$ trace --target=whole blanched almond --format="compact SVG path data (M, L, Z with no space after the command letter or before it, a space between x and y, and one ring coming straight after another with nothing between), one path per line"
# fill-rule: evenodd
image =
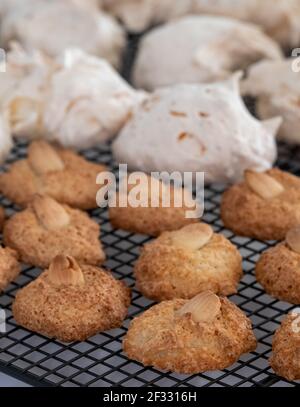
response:
M221 302L218 296L210 291L206 291L198 295L189 301L183 306L180 309L176 311L176 316L181 317L187 314L191 314L193 321L198 323L205 322L212 322L217 316L220 312L221 308Z
M51 145L44 141L35 141L29 146L28 151L28 161L30 166L37 175L42 175L50 172L57 171L61 171L65 168L64 163L58 154L55 150Z
M58 286L69 285L80 285L84 284L84 276L80 267L74 258L70 256L58 255L53 260L50 265L48 277L51 283Z
M70 217L64 207L53 199L47 196L40 195L36 195L32 203L32 206L38 220L43 227L48 230L54 230L59 229L66 226L70 223Z
M300 226L298 226L289 230L286 236L286 242L291 249L296 253L300 254Z
M265 173L260 173L249 170L245 171L245 179L247 184L257 195L266 200L274 198L280 195L284 191L284 187L277 180Z
M178 247L189 250L199 250L209 243L214 233L212 227L204 223L196 223L186 226L178 231L172 232L172 244Z

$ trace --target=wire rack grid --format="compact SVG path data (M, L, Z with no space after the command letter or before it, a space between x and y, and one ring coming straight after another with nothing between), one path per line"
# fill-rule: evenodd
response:
M34 385L45 386L92 386L105 387L109 386L138 387L150 386L155 387L205 387L300 386L297 382L290 383L274 375L268 363L273 333L278 327L283 316L293 308L290 304L279 301L267 295L256 281L254 274L254 266L261 253L276 242L263 242L236 236L224 228L219 216L219 205L223 187L216 185L205 190L205 212L203 220L211 224L217 232L221 232L237 245L243 257L244 276L239 286L238 293L230 298L251 318L258 343L256 351L243 356L237 363L223 371L209 372L197 375L181 375L144 367L135 361L129 360L122 351L122 339L126 332L130 320L154 303L142 297L135 287L135 283L132 273L132 267L139 254L140 247L150 239L148 237L113 229L109 222L107 210L99 208L90 212L91 217L101 224L102 238L108 259L105 266L110 269L115 277L126 282L133 289L131 305L128 318L121 328L99 334L81 343L65 344L25 330L16 324L11 314L11 305L17 291L39 275L40 270L25 265L21 275L0 297L0 307L5 310L7 317L7 333L0 335L0 370L10 374ZM300 150L281 145L278 166L295 174L300 174ZM104 163L111 168L116 168L112 160L109 146L102 146L97 149L89 150L83 154L92 161ZM26 153L26 144L18 143L11 154L8 163L24 157ZM12 214L18 209L3 197L0 203L5 207L8 215Z
M215 231L222 233L238 247L243 257L244 276L239 286L238 293L230 298L251 318L258 343L256 351L242 356L240 360L228 369L189 376L160 371L152 368L146 368L134 361L128 359L122 351L122 339L126 333L130 320L153 304L136 290L132 270L142 245L149 241L149 237L112 229L109 222L107 210L99 208L90 212L91 217L101 224L101 237L108 259L105 266L110 269L115 277L123 281L132 288L132 301L128 317L121 328L99 334L81 343L65 344L25 330L16 324L11 313L11 305L17 291L34 279L40 274L40 270L24 265L22 275L0 295L0 307L5 311L7 319L5 335L0 333L0 370L35 386L51 386L78 387L82 386L101 387L113 386L134 387L239 387L300 386L295 382L291 383L274 375L268 362L271 351L271 343L274 332L279 326L283 316L293 308L290 304L284 303L268 296L256 281L254 273L255 264L262 252L272 246L276 242L262 242L247 238L238 237L223 227L219 213L220 201L224 186L214 185L205 189L205 212L203 220L212 225ZM280 144L278 166L300 176L300 149ZM116 170L116 166L112 159L110 145L103 145L82 153L89 160L106 164L110 168ZM129 36L128 47L124 55L123 76L129 81L132 65L141 36ZM26 156L26 143L18 142L12 152L6 164L8 164ZM0 205L4 206L9 217L19 209L5 198L0 198ZM251 99L249 107L253 111Z

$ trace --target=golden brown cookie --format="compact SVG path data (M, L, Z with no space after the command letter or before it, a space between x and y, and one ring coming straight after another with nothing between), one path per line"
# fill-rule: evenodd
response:
M0 206L0 231L4 230L3 229L3 227L5 220L5 212L4 208Z
M134 270L139 290L147 297L158 301L180 298L190 299L203 291L210 290L221 295L229 295L237 292L237 285L242 275L242 258L236 247L227 239L223 235L214 233L211 227L203 223L199 223L186 226L177 231L163 233L155 240L145 245L135 266Z
M278 169L272 169L264 173L258 173L251 171L245 171L245 179L242 183L235 185L224 193L221 206L221 216L225 226L234 232L239 235L256 238L260 240L283 240L288 230L296 224L300 224L300 178Z
M251 322L238 307L225 298L221 298L210 292L203 292L189 301L180 299L166 301L154 306L132 321L123 343L124 349L129 358L136 360L147 366L154 366L155 368L187 374L194 374L206 371L224 369L238 360L243 353L253 351L256 347L256 341L251 326Z
M268 293L278 299L295 304L300 304L300 227L295 227L287 233L285 241L280 243L263 253L256 265L256 277L258 281Z
M103 270L93 266L83 265L79 266L73 257L65 256L57 256L50 265L49 269L44 272L34 281L17 293L13 308L13 314L17 323L30 330L65 342L82 341L100 332L114 328L119 327L125 319L130 302L130 289L126 287L124 283L114 279L111 275Z
M120 192L116 194L116 206L110 206L109 211L110 221L115 228L127 230L132 232L155 236L164 231L176 230L186 225L200 221L197 219L187 217L187 213L196 209L196 203L188 190L172 186L170 190L170 195L168 195L167 188L162 182L148 175L145 183L141 184L143 189L142 197L134 191L134 186L128 184L128 196ZM131 205L130 196L134 197L137 195L141 203L136 206ZM174 203L177 198L182 198L182 206L176 207ZM124 207L120 206L120 199L123 199L125 203ZM152 204L155 200L156 207ZM169 203L167 208L165 202Z
M12 216L4 225L3 237L5 244L18 251L23 262L43 268L48 267L53 258L59 254L67 254L76 258L79 262L96 265L104 261L105 257L99 238L100 230L99 225L95 222L85 213L77 209L70 208L66 205L61 205L53 199L46 196L36 195L31 204L24 210Z
M91 209L97 207L96 196L99 187L96 183L97 174L105 170L104 166L90 162L81 157L73 151L52 146L44 141L33 141L28 149L28 159L20 160L12 164L8 172L0 175L0 191L13 202L23 207L28 204L36 193L49 195L58 201L80 209Z
M296 313L290 313L283 321L280 328L276 332L274 336L272 348L273 349L273 353L270 359L270 364L276 374L289 380L300 380L300 316Z
M18 255L16 251L9 248L8 247L4 248L0 246L0 293L6 288L8 284L15 280L22 270L18 261Z

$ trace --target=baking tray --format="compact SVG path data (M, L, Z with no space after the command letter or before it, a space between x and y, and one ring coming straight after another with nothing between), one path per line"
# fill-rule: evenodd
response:
M149 237L113 229L109 222L107 210L99 208L90 212L91 217L101 225L101 237L107 256L106 267L110 269L115 277L123 281L132 288L132 301L128 317L120 328L97 335L81 343L66 344L35 334L20 327L15 322L11 313L11 305L17 291L38 276L41 271L35 268L24 265L22 274L0 297L0 307L5 310L7 317L7 333L0 335L0 370L35 386L50 386L79 387L83 386L100 387L120 386L127 387L256 387L300 386L300 382L289 382L276 376L272 371L268 363L274 331L278 328L283 317L294 307L290 304L279 301L267 295L255 279L254 270L255 264L262 252L272 246L276 242L262 242L248 238L238 237L223 227L219 213L221 196L224 190L223 185L213 185L205 189L205 212L203 220L212 225L215 231L222 233L238 247L243 257L244 276L239 285L238 294L229 298L236 304L251 318L258 343L257 349L253 352L242 356L240 360L228 369L195 375L181 375L144 367L139 363L128 359L122 351L122 339L126 333L130 320L155 303L146 299L136 290L132 270L142 245L150 240ZM278 166L285 170L300 176L300 148L280 144ZM90 160L104 164L116 171L117 167L112 159L110 145L103 145L96 148L84 151L83 155ZM130 45L124 57L123 76L129 80L132 61L138 45L139 36L132 36L130 40ZM26 154L27 145L23 142L18 142L11 153L7 163L23 158ZM19 209L5 198L0 198L0 204L5 207L9 216Z

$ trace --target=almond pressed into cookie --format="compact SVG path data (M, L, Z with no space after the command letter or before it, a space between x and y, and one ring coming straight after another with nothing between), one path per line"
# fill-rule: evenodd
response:
M300 226L293 228L287 233L285 241L276 245L262 254L256 265L256 276L258 281L263 287L267 293L278 299L295 304L300 304Z
M66 205L62 205L53 199L47 196L37 195L26 209L12 216L5 224L3 234L4 242L18 252L23 262L43 268L48 266L55 256L61 254L67 254L73 256L80 262L96 265L102 263L105 257L99 238L100 230L99 225L94 221L85 213L77 209L73 209Z
M221 206L221 217L225 226L237 234L262 240L283 240L289 229L300 223L300 178L276 168L262 173L249 170L245 172L244 181L229 188L223 195Z
M136 360L147 366L154 366L155 368L187 374L194 374L206 371L225 369L238 360L242 354L252 351L256 348L256 340L253 333L250 320L232 303L225 298L221 298L210 292L203 292L189 301L176 299L171 301L166 301L154 306L132 321L123 343L124 350L129 358Z
M137 205L131 202L130 197L136 197L132 194L135 187L132 185L128 185L128 195L120 191L116 195L116 206L110 206L109 213L111 223L116 228L127 230L133 232L154 236L159 235L162 231L176 230L186 225L197 222L200 219L194 218L189 218L187 213L199 210L199 204L193 199L190 190L172 186L170 188L170 194L167 186L159 180L153 177L147 176L145 182L141 181L142 194L138 194L138 200ZM174 205L177 198L180 199L179 206ZM126 205L121 204L122 199ZM157 201L154 206L153 201Z
M67 256L57 256L51 263L49 268L34 281L18 292L13 307L13 314L17 323L28 329L49 337L58 339L64 342L82 341L100 332L121 326L126 316L130 301L130 289L125 286L123 282L116 280L107 272L96 267L85 265L79 265L74 258Z
M242 275L242 259L236 247L227 239L223 235L214 233L209 225L202 223L198 223L186 226L177 231L163 233L155 240L145 245L135 266L134 270L138 288L147 297L159 301L177 298L191 298L203 291L210 290L221 295L231 295L237 291L237 285Z
M90 162L81 157L73 151L52 146L44 141L33 141L28 149L28 159L20 160L12 164L8 172L0 175L0 191L8 198L12 201L21 206L26 206L32 199L36 193L49 195L58 201L80 209L91 209L97 207L96 196L99 187L96 183L97 176L100 172L105 171L105 166Z

